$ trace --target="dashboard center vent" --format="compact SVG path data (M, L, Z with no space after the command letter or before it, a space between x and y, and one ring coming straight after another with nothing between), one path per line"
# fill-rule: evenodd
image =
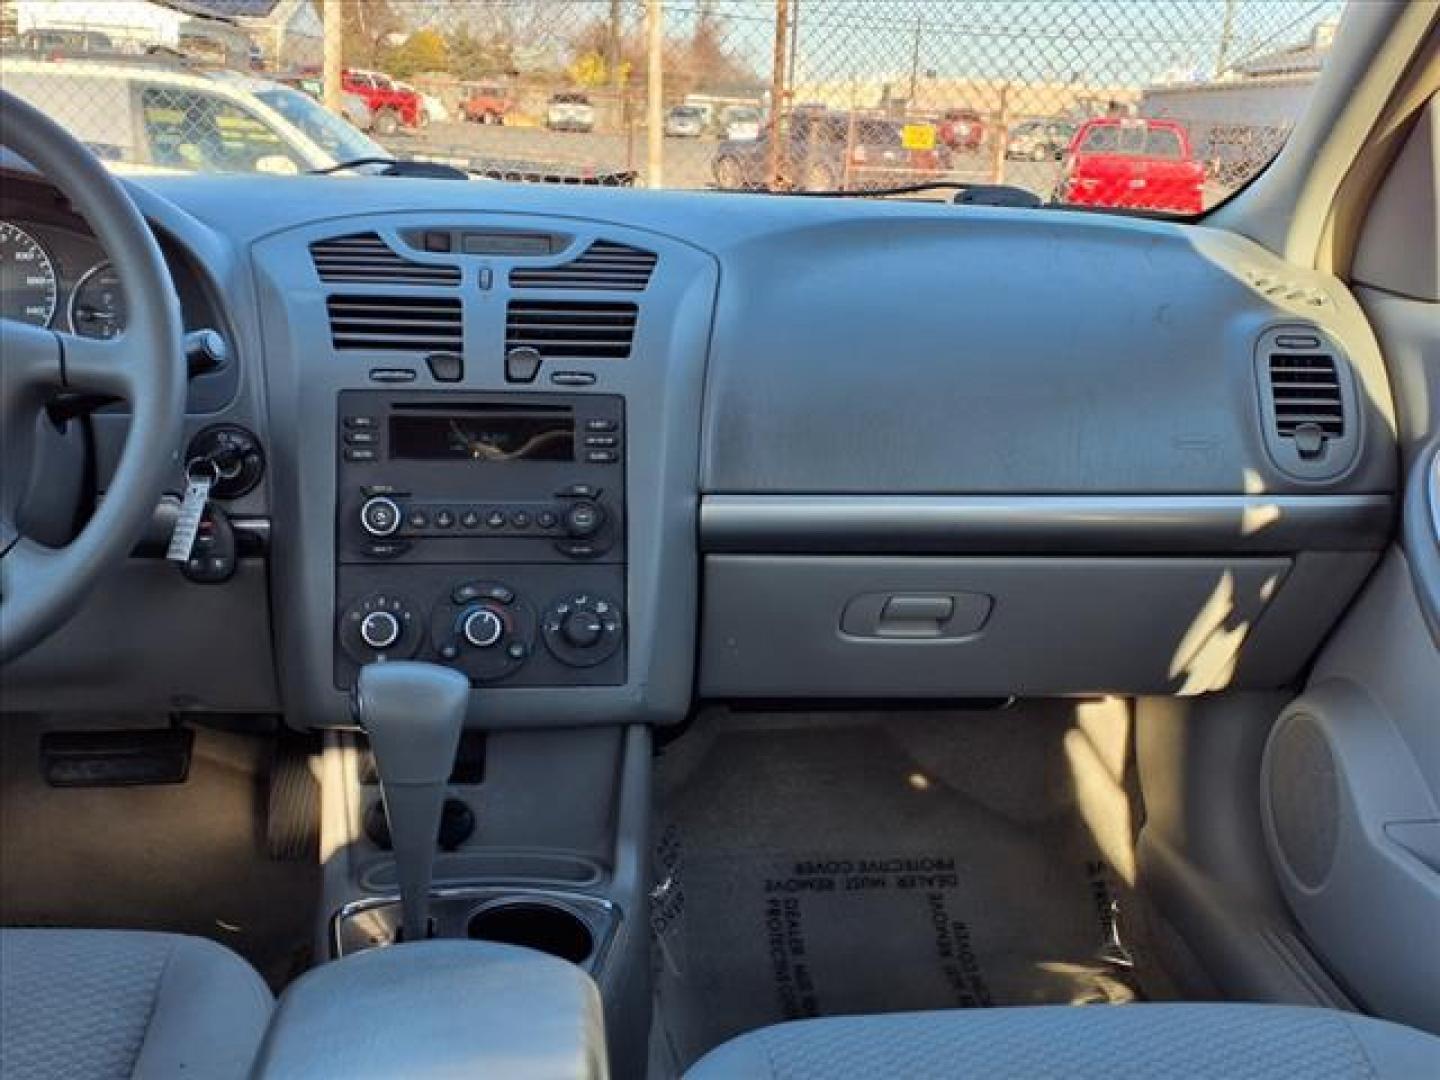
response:
M506 331L506 351L516 348L534 348L543 358L568 359L624 359L630 355L638 313L634 303L598 303L571 301L511 301L507 308Z
M1353 373L1345 353L1330 335L1314 326L1284 326L1265 331L1257 344L1254 359L1264 425L1263 434L1271 456L1281 470L1296 478L1306 480L1329 480L1342 474L1355 459L1360 443L1360 414Z
M459 285L460 272L457 266L414 262L398 254L376 233L371 232L336 237L312 243L309 250L319 279L325 283L417 285Z
M1335 358L1324 353L1272 353L1268 362L1277 433L1283 437L1292 438L1305 431L1313 431L1331 439L1345 435L1344 403Z
M656 253L609 241L597 240L575 259L557 266L541 267L515 267L510 272L510 285L515 288L582 289L620 291L642 291L647 287L657 261Z
M453 297L348 295L332 295L327 300L332 342L336 350L383 350L424 352L463 352L463 340L461 301Z

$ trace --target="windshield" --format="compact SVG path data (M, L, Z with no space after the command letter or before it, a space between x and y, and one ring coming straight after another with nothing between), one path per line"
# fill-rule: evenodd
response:
M107 160L165 161L170 169L268 169L281 158L307 164L320 151L337 160L377 156L447 162L496 178L693 189L852 192L919 184L1004 184L1060 205L1193 215L1227 198L1269 163L1299 119L1343 25L1343 0L677 0L652 6L635 0L289 0L187 0L184 4L78 0L4 0L2 78L86 137ZM140 97L145 72L166 71L178 93L228 68L235 93L269 106L243 140L206 105L165 110ZM1083 131L1083 151L1109 160L1105 183L1077 175L1071 135ZM76 65L99 63L108 68L105 92L90 92ZM1159 186L1133 170L1166 162L1167 183ZM123 119L155 115L163 132ZM649 33L647 10L659 11L659 34ZM183 131L191 116L205 131Z
M328 111L317 101L301 91L276 85L255 91L256 96L296 127L339 162L369 157L387 157L388 151L340 117Z

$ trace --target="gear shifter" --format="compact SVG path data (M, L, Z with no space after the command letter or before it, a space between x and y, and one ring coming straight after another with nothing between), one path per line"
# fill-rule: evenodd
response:
M429 894L437 839L447 782L454 766L470 690L468 679L456 670L429 663L401 661L366 664L360 671L354 699L355 716L369 737L383 795L400 885L405 941L423 940L429 936Z

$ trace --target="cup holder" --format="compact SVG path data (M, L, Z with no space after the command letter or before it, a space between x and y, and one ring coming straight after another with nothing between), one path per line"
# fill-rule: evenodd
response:
M589 959L594 949L594 936L589 926L580 918L565 908L539 901L524 900L503 902L481 908L468 919L467 930L468 938L527 947L580 965Z

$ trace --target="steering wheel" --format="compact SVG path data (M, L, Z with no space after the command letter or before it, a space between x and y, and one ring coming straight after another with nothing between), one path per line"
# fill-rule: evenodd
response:
M0 320L0 663L29 650L74 614L89 590L108 571L125 559L149 522L166 483L176 475L187 381L178 299L169 271L153 234L127 192L90 151L46 115L1 89L0 102L5 118L0 143L23 157L65 195L94 231L126 289L127 327L113 339L90 339L10 320ZM78 536L63 548L49 548L23 535L20 511L29 485L38 425L51 422L44 415L46 404L62 393L100 394L124 400L130 408L129 431L116 468L100 504Z

